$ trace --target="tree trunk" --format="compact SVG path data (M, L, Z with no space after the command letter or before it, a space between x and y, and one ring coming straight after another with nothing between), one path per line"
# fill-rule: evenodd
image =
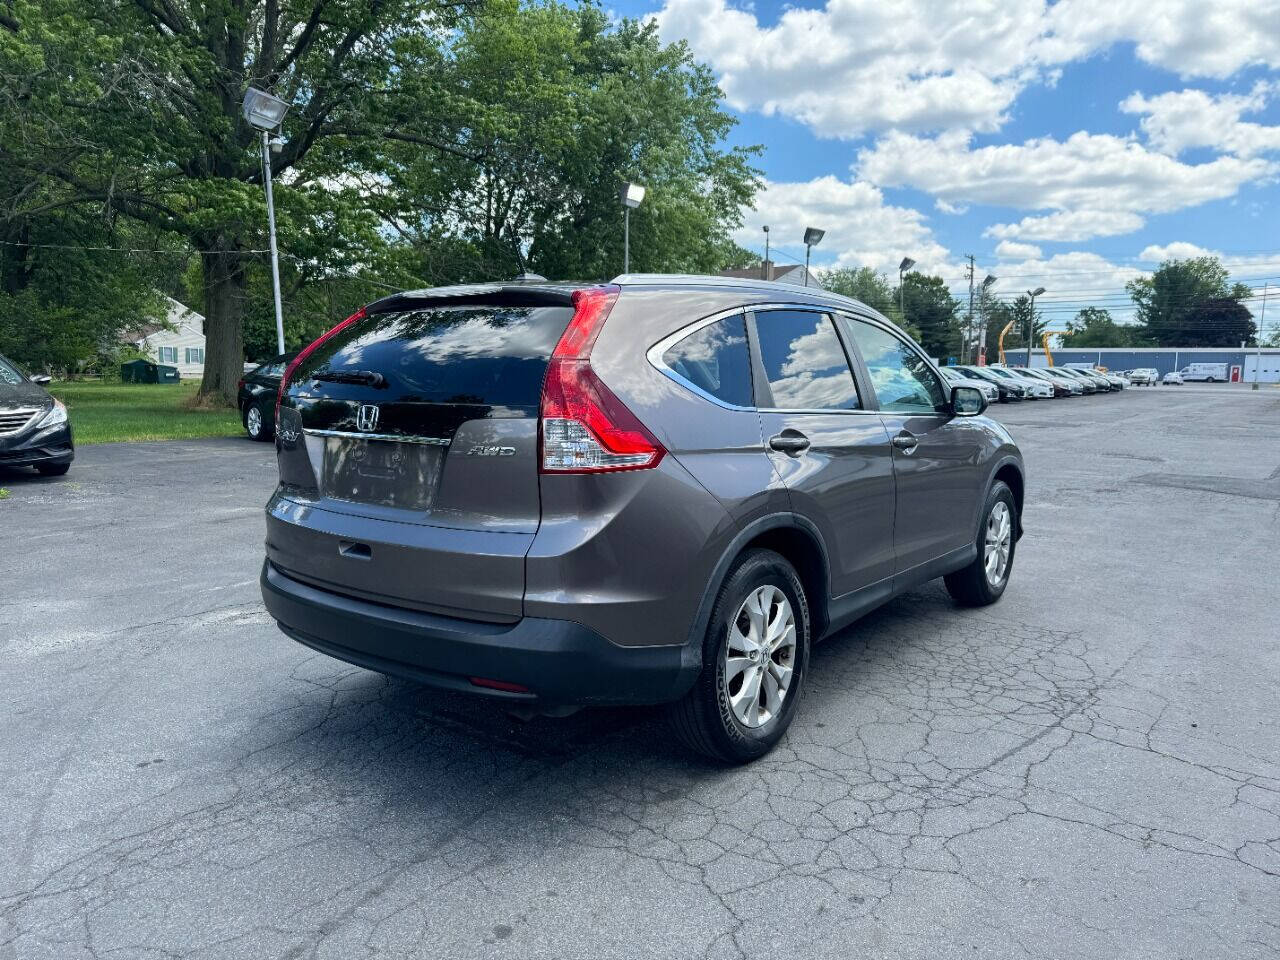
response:
M224 241L199 245L203 265L206 350L203 381L199 392L202 397L218 399L230 406L235 406L239 380L243 374L244 349L243 344L243 313L247 286L243 259L238 250L228 248Z

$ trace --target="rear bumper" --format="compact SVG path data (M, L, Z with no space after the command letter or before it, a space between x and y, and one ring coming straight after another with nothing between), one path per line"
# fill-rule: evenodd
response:
M544 704L647 704L677 700L692 685L700 667L697 650L690 653L682 645L622 647L574 621L526 617L513 624L485 623L367 602L310 586L289 577L265 561L260 580L265 606L288 636L320 652L365 668L438 687L475 693L513 702L536 702ZM471 677L524 686L525 691L498 690L473 684Z
M48 463L70 463L74 458L74 448L70 424L61 424L55 427L37 432L25 437L0 439L0 466L25 466Z

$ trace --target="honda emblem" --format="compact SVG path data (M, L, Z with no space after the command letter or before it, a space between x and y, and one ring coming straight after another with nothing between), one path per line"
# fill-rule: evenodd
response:
M379 418L379 407L375 405L365 404L358 408L356 421L358 429L363 432L372 432L376 429Z

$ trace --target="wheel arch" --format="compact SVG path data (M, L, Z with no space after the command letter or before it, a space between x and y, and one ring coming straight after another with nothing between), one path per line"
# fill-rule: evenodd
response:
M1017 538L1021 538L1023 531L1022 519L1025 493L1025 477L1020 463L1011 457L1003 460L998 464L992 475L987 487L988 491L998 481L1004 482L1010 489L1015 500L1017 527Z
M774 550L788 560L796 570L805 591L810 617L811 640L821 637L825 631L828 618L829 586L829 557L817 527L805 518L793 513L778 513L756 519L739 531L722 553L713 570L691 626L687 648L701 651L703 638L712 609L733 564L747 551L758 548Z

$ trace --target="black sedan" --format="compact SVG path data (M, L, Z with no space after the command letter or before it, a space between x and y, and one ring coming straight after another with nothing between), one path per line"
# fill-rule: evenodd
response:
M0 467L32 466L44 476L58 476L66 474L74 457L72 433L65 404L51 397L44 388L50 379L45 376L28 377L13 363L0 354Z
M271 440L274 430L274 410L283 373L296 354L289 353L278 356L247 373L240 379L238 387L238 405L243 423L249 437L254 440Z

